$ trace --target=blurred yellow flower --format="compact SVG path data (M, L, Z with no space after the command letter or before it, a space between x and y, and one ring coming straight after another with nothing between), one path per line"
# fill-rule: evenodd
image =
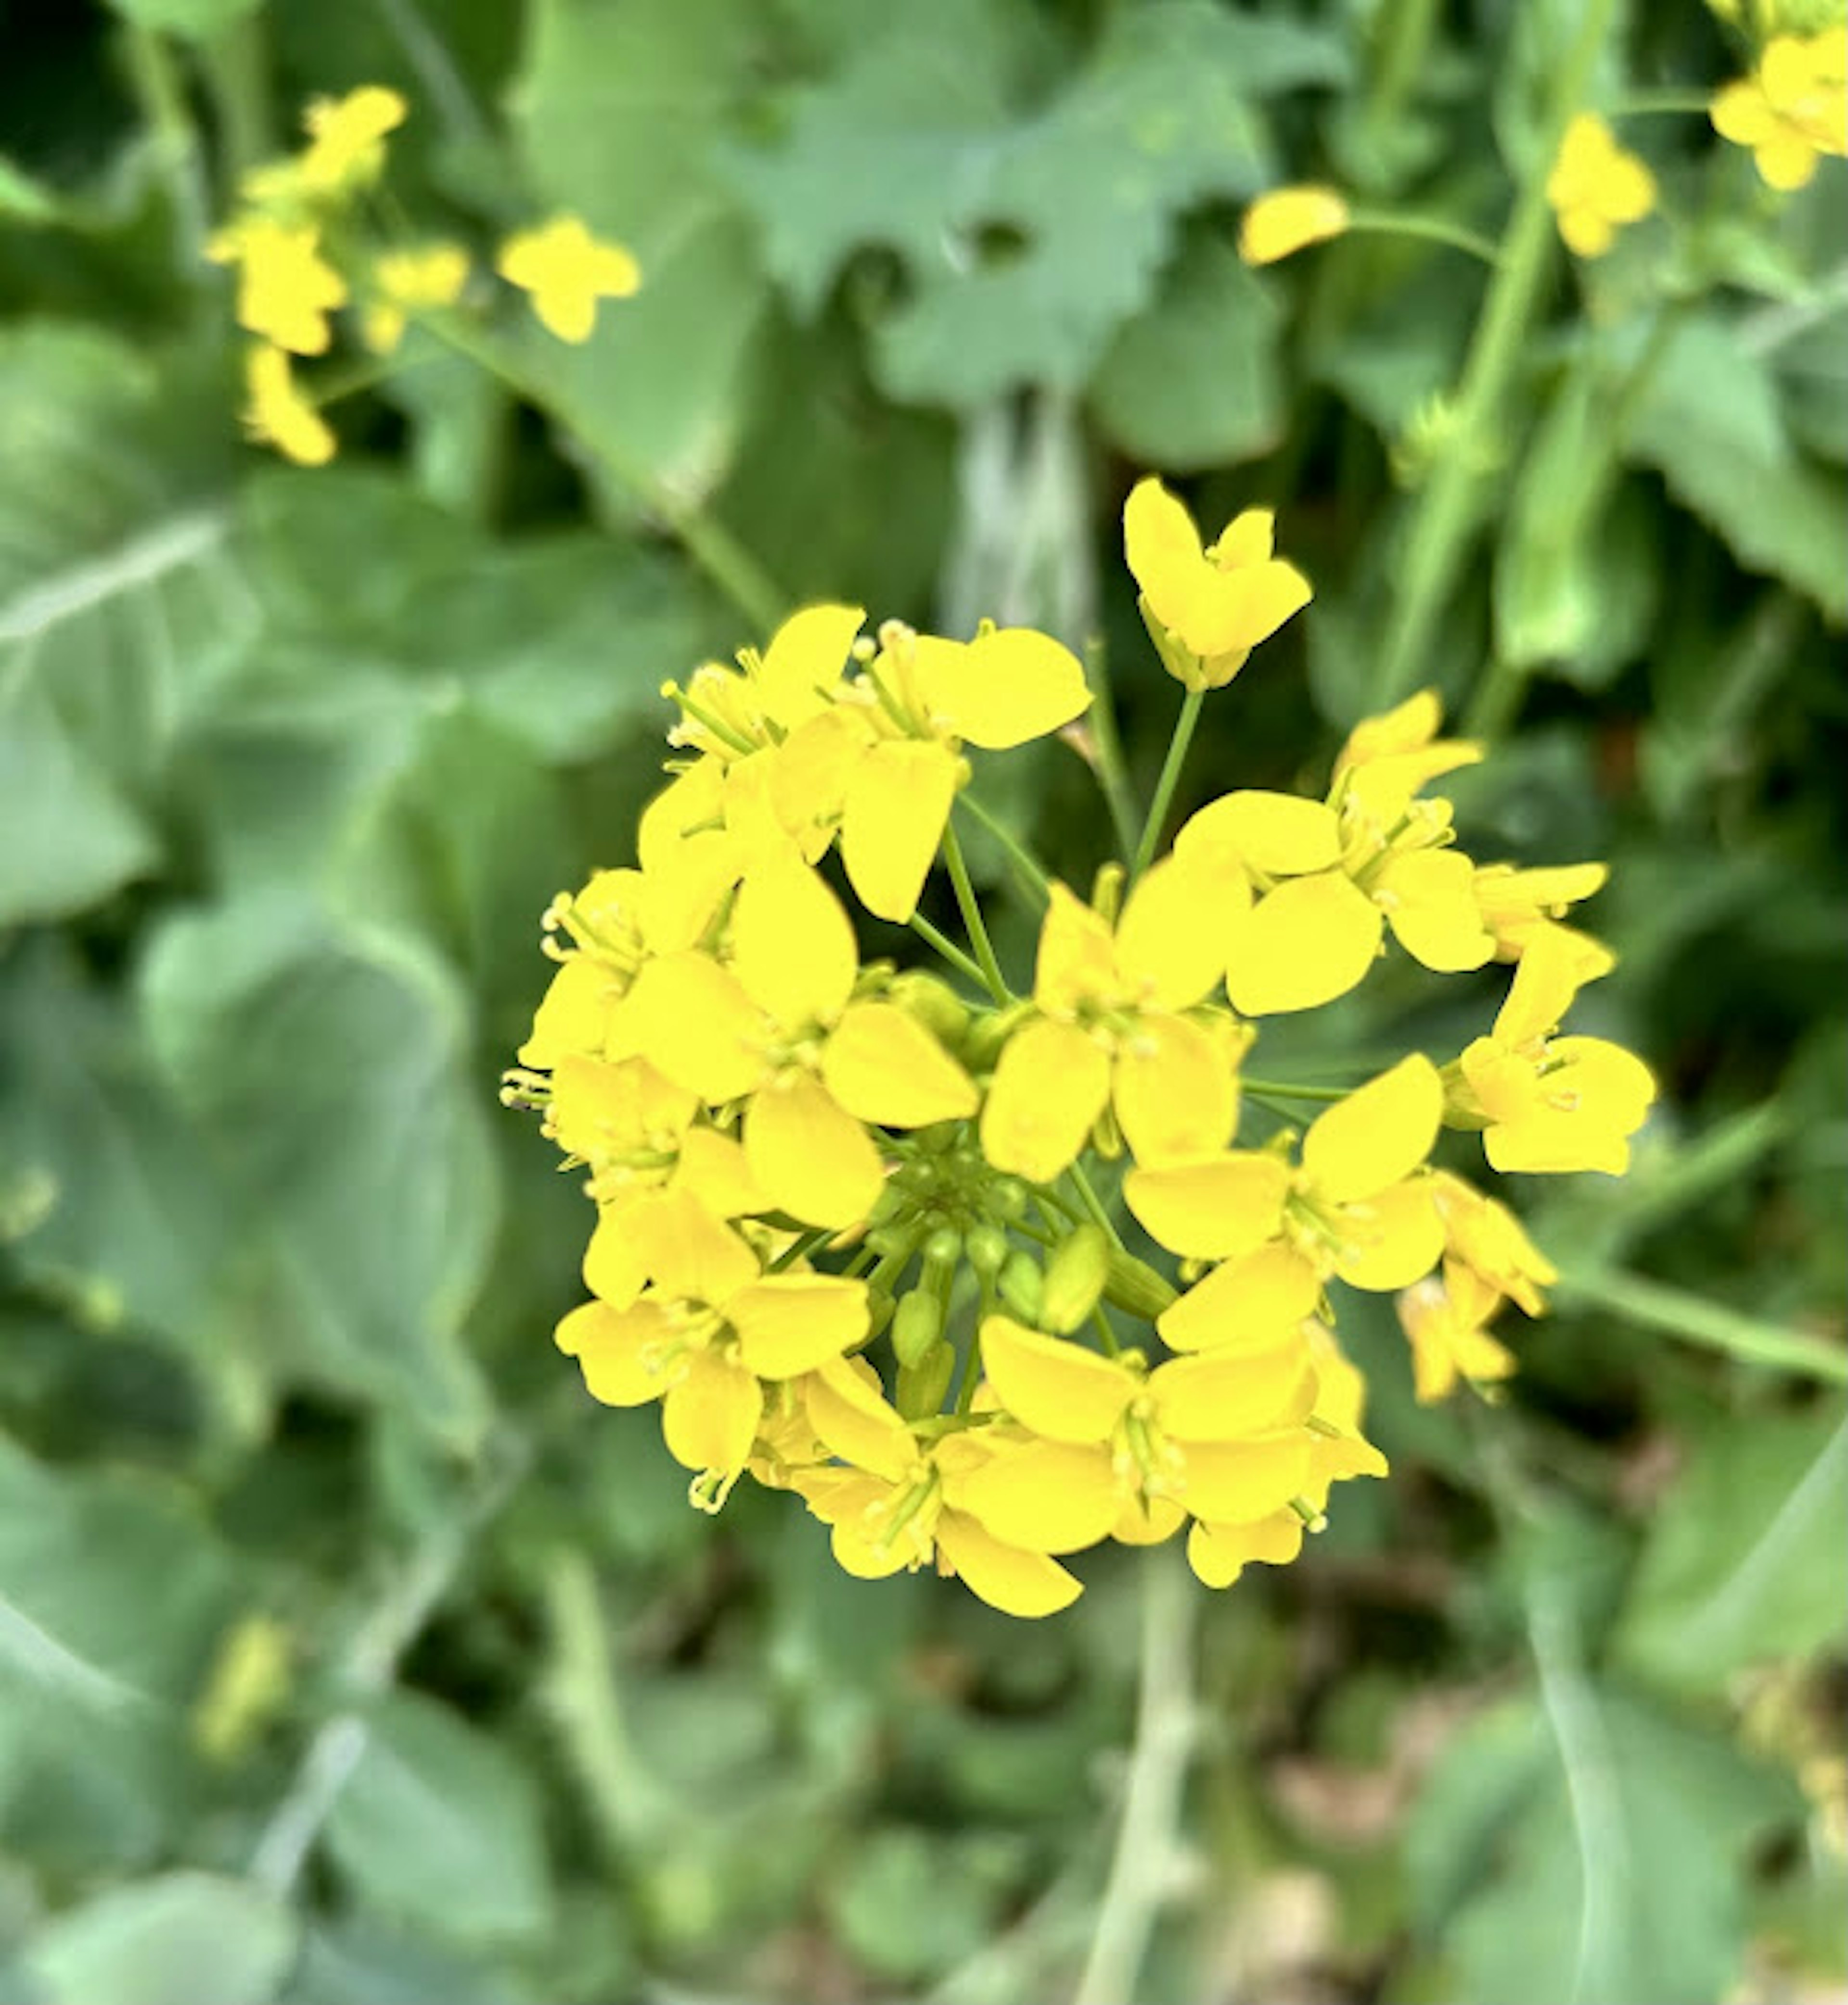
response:
M318 195L334 192L375 174L383 161L383 137L404 121L409 110L402 95L388 87L367 84L339 99L317 99L308 104L303 120L311 142L293 163L296 181L304 191Z
M1238 247L1240 255L1249 265L1262 265L1280 261L1310 245L1340 236L1348 226L1351 212L1347 202L1337 190L1323 184L1299 184L1274 190L1259 197L1246 209L1241 225Z
M238 324L279 348L306 356L325 353L332 342L327 314L346 303L350 293L344 277L320 256L320 230L313 224L288 227L259 215L240 219L215 235L206 247L206 256L213 262L237 266L240 276L236 311Z
M1803 187L1812 178L1819 156L1848 156L1848 26L1808 36L1778 35L1766 44L1753 75L1725 86L1712 100L1711 121L1723 138L1752 149L1759 174L1772 188L1786 191Z
M294 384L289 355L276 346L265 345L251 348L246 359L248 400L243 419L253 439L273 446L285 457L299 465L320 466L332 460L337 448L334 434L315 408Z
M594 328L599 299L631 297L641 286L641 269L633 255L622 246L594 237L580 217L564 214L536 228L516 234L502 246L496 266L503 278L532 294L533 309L543 325L559 339L574 345L588 340Z
M1441 1277L1427 1276L1400 1294L1396 1302L1397 1315L1412 1351L1416 1396L1421 1403L1431 1403L1447 1396L1460 1378L1475 1385L1510 1377L1516 1368L1513 1354L1487 1332L1486 1326L1505 1298L1469 1266L1446 1259Z
M1602 256L1610 250L1619 227L1641 219L1654 209L1657 195L1654 177L1641 159L1620 146L1606 121L1594 114L1583 113L1572 119L1545 186L1548 201L1555 211L1562 237L1574 253L1587 258Z
M454 304L468 280L469 258L461 247L449 244L437 244L381 255L373 264L371 278L377 293L367 310L362 332L366 346L378 354L394 352L403 336L409 311Z

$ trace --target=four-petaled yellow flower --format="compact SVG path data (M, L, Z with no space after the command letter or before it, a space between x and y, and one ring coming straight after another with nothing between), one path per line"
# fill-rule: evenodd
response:
M1753 75L1725 86L1712 100L1711 121L1723 138L1752 150L1758 173L1772 188L1787 191L1803 187L1812 178L1819 156L1848 156L1848 26L1805 36L1778 35L1765 45Z
M1647 216L1655 206L1657 190L1653 174L1639 157L1619 145L1607 124L1595 114L1583 113L1574 118L1568 127L1545 188L1548 201L1555 210L1562 239L1575 253L1588 259L1601 256L1611 249L1618 229Z
M625 247L595 237L579 216L564 214L536 228L517 233L502 246L496 265L503 277L532 295L533 309L543 325L559 339L575 345L588 340L594 328L599 299L629 297L640 288L641 274L635 258Z
M1397 1311L1412 1352L1416 1396L1422 1404L1446 1398L1460 1378L1476 1385L1510 1377L1516 1368L1513 1354L1485 1328L1505 1298L1470 1266L1446 1259L1441 1279L1433 1275L1418 1282L1397 1298Z
M243 219L213 237L206 255L215 262L237 265L240 273L235 314L240 325L281 349L306 356L325 353L332 342L328 314L346 303L350 293L345 279L320 255L321 232L318 225L285 226L265 216Z
M1234 518L1210 549L1204 548L1189 511L1152 476L1137 483L1125 505L1124 526L1126 562L1140 589L1146 615L1168 669L1190 690L1221 687L1235 675L1253 648L1310 602L1312 588L1295 567L1274 556L1274 518L1269 510L1247 510Z
M1262 265L1277 262L1316 243L1335 238L1347 230L1351 212L1346 198L1333 188L1319 184L1301 184L1276 189L1260 196L1247 209L1242 220L1238 243L1239 255L1250 265Z

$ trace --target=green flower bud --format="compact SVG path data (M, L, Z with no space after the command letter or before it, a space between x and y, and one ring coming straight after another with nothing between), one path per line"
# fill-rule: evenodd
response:
M935 1229L925 1241L922 1252L927 1279L934 1281L935 1276L954 1268L961 1256L963 1247L962 1234L953 1227L943 1226Z
M1111 1252L1103 1291L1104 1297L1112 1304L1151 1324L1179 1298L1179 1291L1155 1269L1119 1248Z
M1077 1226L1053 1252L1045 1271L1040 1327L1062 1336L1075 1332L1090 1315L1104 1291L1110 1262L1111 1244L1102 1227L1088 1220Z
M925 1025L941 1043L954 1050L968 1027L971 1015L967 1006L944 981L927 971L916 970L899 974L890 983L890 999Z
M880 1335L892 1321L895 1306L894 1297L883 1289L869 1288L866 1301L869 1321L867 1335L868 1342Z
M1035 1328L1039 1326L1042 1305L1043 1279L1038 1264L1022 1248L1012 1250L1000 1273L998 1290L1003 1303L1024 1322Z
M902 1367L897 1375L895 1390L897 1410L907 1420L926 1419L940 1413L956 1366L956 1351L948 1343L939 1343L929 1350L915 1365Z
M964 1038L961 1054L965 1066L972 1071L983 1071L993 1065L1009 1036L1035 1009L1031 1002L1022 1000L1005 1009L983 1013L975 1019Z
M968 1259L978 1276L992 1281L999 1273L1010 1251L1007 1236L1002 1228L991 1222L984 1222L972 1227L966 1236L965 1248Z
M941 1340L943 1324L942 1308L935 1294L922 1288L912 1290L898 1300L891 1326L893 1348L902 1367L916 1368Z

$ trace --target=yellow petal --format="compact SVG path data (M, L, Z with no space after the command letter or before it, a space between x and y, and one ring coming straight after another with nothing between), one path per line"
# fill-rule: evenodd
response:
M1005 1410L1031 1431L1049 1440L1074 1444L1105 1442L1139 1389L1140 1381L1127 1368L1069 1342L1028 1330L1007 1317L986 1318L981 1328L982 1370Z
M1335 1271L1349 1285L1372 1291L1390 1292L1408 1287L1435 1268L1444 1248L1444 1229L1428 1177L1413 1177L1342 1210L1342 1238L1336 1253Z
M1250 649L1267 637L1312 600L1312 590L1302 574L1287 561L1274 559L1227 571L1206 566L1177 630L1193 651L1209 658Z
M788 731L825 709L837 690L853 642L864 623L865 613L859 607L827 602L803 608L783 622L765 651L756 678L764 712Z
M1136 1001L1166 1010L1182 1011L1200 1002L1216 986L1223 966L1223 929L1202 922L1198 876L1171 857L1158 862L1144 875L1131 894L1118 924L1115 939L1115 961Z
M841 857L854 891L868 911L894 923L907 923L913 914L948 819L961 767L954 754L941 743L908 740L887 741L872 748L856 765L846 792L841 834Z
M646 1261L631 1227L637 1201L632 1199L600 1206L598 1222L587 1246L581 1266L585 1283L599 1301L620 1310L634 1302L649 1279Z
M1312 1266L1292 1245L1274 1239L1238 1259L1217 1266L1158 1318L1156 1326L1165 1343L1175 1350L1218 1353L1268 1349L1283 1341L1315 1310L1320 1294L1321 1283Z
M765 1276L740 1290L726 1304L726 1317L738 1336L742 1360L758 1378L783 1380L819 1368L830 1359L840 1357L866 1336L870 1321L865 1283L834 1276L785 1273Z
M1273 190L1259 197L1246 209L1241 223L1238 244L1239 255L1248 265L1260 265L1277 262L1316 243L1337 237L1346 230L1349 219L1348 205L1337 190L1323 184L1298 184Z
M1161 1543L1174 1535L1186 1521L1186 1512L1179 1504L1166 1496L1148 1497L1140 1492L1125 1498L1111 1535L1119 1543L1130 1546L1151 1546Z
M1317 1384L1306 1340L1298 1330L1264 1350L1245 1351L1217 1349L1172 1360L1158 1368L1149 1380L1149 1395L1156 1420L1165 1434L1186 1443L1242 1441L1277 1427L1300 1422L1312 1409Z
M863 1128L842 1109L819 1081L804 1073L789 1073L766 1084L754 1097L745 1116L743 1138L747 1161L758 1184L778 1208L809 1224L845 1228L865 1219L881 1194L884 1177L879 1153Z
M622 1006L623 1031L631 1045L667 1079L715 1106L747 1094L764 1076L762 1013L732 974L703 953L685 950L645 963Z
M1213 1525L1196 1522L1189 1532L1187 1550L1189 1565L1203 1585L1222 1589L1235 1582L1245 1565L1253 1561L1284 1564L1298 1556L1304 1536L1302 1520L1295 1512L1286 1508L1247 1525Z
M1068 648L1045 634L1029 628L1005 628L985 634L962 648L946 643L918 650L918 674L933 723L983 749L1006 750L1052 732L1082 714L1091 701L1081 665Z
M858 974L858 952L852 923L840 902L816 871L801 863L792 852L752 865L738 895L732 919L733 971L748 995L781 1028L789 1031L813 1024L831 1024L845 1006Z
M1269 876L1301 876L1330 870L1340 862L1341 841L1338 816L1326 803L1292 795L1258 790L1242 790L1224 795L1194 813L1175 835L1175 853L1224 854Z
M1508 994L1496 1018L1492 1036L1498 1045L1514 1049L1544 1040L1558 1027L1586 978L1583 960L1565 929L1544 929L1536 933L1524 948Z
M1315 1008L1346 994L1358 985L1374 964L1382 933L1382 916L1369 899L1340 872L1288 879L1231 923L1227 945L1227 992L1235 1009L1248 1017Z
M972 1516L947 1509L937 1521L936 1543L941 1557L978 1598L1006 1613L1028 1619L1045 1617L1070 1606L1082 1591L1081 1583L1054 1560L1045 1555L1021 1551L994 1538Z
M660 1294L718 1306L757 1277L760 1269L757 1258L738 1234L710 1213L690 1191L668 1189L634 1205L628 1213L628 1228L638 1254Z
M559 1350L579 1360L587 1389L600 1403L626 1408L645 1404L660 1396L666 1382L661 1365L672 1327L657 1305L643 1302L620 1314L599 1301L573 1310L560 1324L555 1338Z
M983 1153L993 1167L1037 1184L1050 1182L1076 1160L1092 1126L1108 1102L1111 1061L1095 1041L1075 1026L1039 1017L1015 1031L1003 1049L982 1112L980 1135Z
M798 725L768 757L769 799L780 827L796 843L806 861L813 863L826 851L842 817L854 773L873 747L868 721L857 711L831 708ZM736 761L736 766L750 766L754 760Z
M687 1132L680 1145L680 1158L671 1181L673 1188L687 1190L712 1217L723 1220L749 1216L773 1208L750 1171L748 1161L739 1141L708 1127Z
M1230 1445L1189 1444L1186 1451L1186 1475L1183 1500L1194 1515L1217 1524L1235 1525L1265 1518L1284 1506L1302 1490L1310 1473L1310 1437L1298 1427Z
M1476 872L1469 858L1454 850L1426 850L1389 856L1374 883L1373 894L1400 944L1428 968L1445 972L1464 971L1481 967L1495 955L1495 938L1484 925L1476 891Z
M1123 518L1126 562L1155 618L1165 627L1175 628L1191 602L1195 579L1206 562L1200 539L1189 511L1158 479L1150 476L1137 483L1126 504Z
M1290 1179L1288 1167L1272 1155L1234 1151L1200 1162L1158 1168L1134 1168L1125 1178L1123 1190L1130 1210L1160 1245L1184 1258L1228 1260L1249 1252L1277 1235Z
M1274 553L1274 511L1263 508L1252 508L1242 511L1228 524L1212 549L1212 560L1221 568L1245 567L1270 560Z
M994 1537L1010 1546L1038 1553L1063 1554L1082 1550L1109 1536L1119 1513L1120 1501L1110 1453L1105 1447L1041 1440L1003 1449L959 1483L953 1493L957 1508L975 1517Z
M749 1459L763 1410L762 1392L755 1378L741 1366L704 1350L690 1354L683 1375L667 1390L662 1402L662 1434L669 1452L682 1466L694 1471L715 1470L729 1474L741 1471Z
M804 1405L814 1431L830 1452L849 1464L894 1482L900 1480L918 1460L916 1444L904 1420L863 1372L854 1368L858 1361L836 1360L824 1363L804 1385Z
M978 1106L978 1094L967 1074L926 1027L899 1006L888 1002L856 1002L848 1005L823 1051L821 1077L836 1101L856 1119L889 1127L911 1129L972 1115Z
M1319 1116L1302 1143L1303 1169L1322 1199L1340 1205L1370 1196L1398 1182L1425 1161L1435 1140L1442 1110L1443 1088L1434 1065L1421 1053L1414 1053Z
M1042 1010L1055 1014L1069 1014L1084 1002L1112 999L1118 985L1115 946L1109 925L1094 908L1081 901L1063 883L1052 883L1037 946L1034 995Z
M623 983L613 969L594 956L575 953L558 967L535 1016L532 1031L518 1053L521 1065L542 1069L554 1069L565 1055L574 1052L594 1057L603 1054L611 1012L623 995Z
M1112 1073L1112 1098L1124 1137L1138 1164L1154 1168L1214 1154L1229 1142L1238 1114L1237 1088L1217 1040L1196 1025L1176 1015L1144 1015L1115 1059Z

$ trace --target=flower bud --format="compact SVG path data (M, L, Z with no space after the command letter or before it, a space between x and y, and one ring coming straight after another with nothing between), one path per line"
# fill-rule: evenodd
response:
M940 1413L955 1368L956 1353L953 1345L940 1342L931 1347L915 1365L901 1367L896 1378L896 1403L899 1413L908 1420L926 1419Z
M982 1014L974 1019L964 1039L961 1055L966 1066L972 1071L982 1071L993 1065L1008 1037L1034 1012L1033 1003L1023 999L1008 1007Z
M1053 1253L1046 1268L1042 1293L1041 1327L1059 1335L1071 1334L1084 1322L1097 1304L1105 1285L1111 1252L1108 1238L1100 1225L1087 1220L1078 1225Z
M909 1291L898 1301L891 1324L892 1346L901 1366L912 1368L920 1364L941 1340L943 1324L942 1308L934 1294L920 1287Z
M1035 1329L1039 1326L1042 1304L1043 1280L1040 1267L1024 1249L1016 1248L1009 1255L999 1276L998 1289L1003 1301L1020 1319Z
M978 1276L992 1281L999 1273L1008 1256L1010 1245L1003 1230L991 1222L985 1222L971 1227L966 1238L966 1253L970 1263Z
M944 981L927 971L913 970L895 976L888 989L891 1000L922 1023L942 1043L952 1049L957 1048L971 1020L968 1007Z
M1113 1249L1110 1255L1103 1290L1104 1298L1114 1305L1151 1324L1179 1298L1177 1290L1155 1269L1121 1249Z

